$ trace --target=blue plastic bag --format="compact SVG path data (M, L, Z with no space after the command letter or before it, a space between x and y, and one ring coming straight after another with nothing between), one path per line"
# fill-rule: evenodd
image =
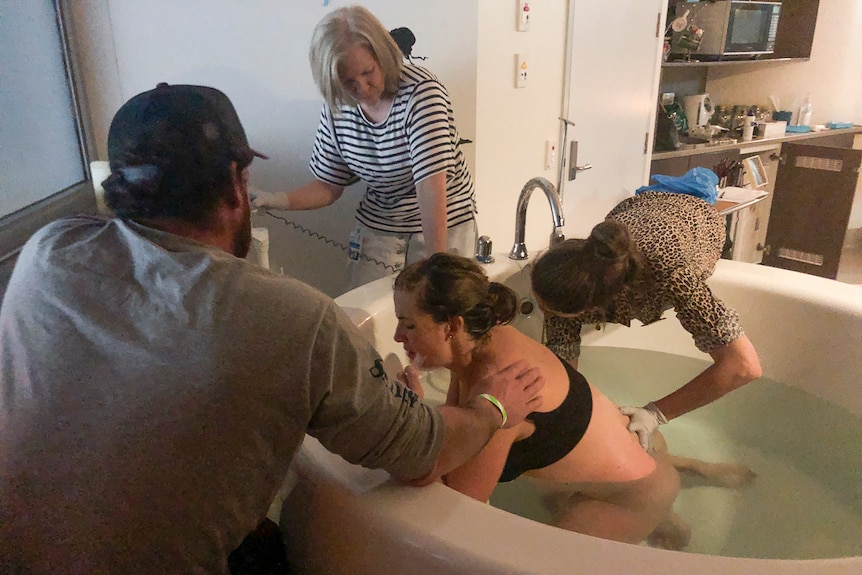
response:
M711 170L703 167L696 167L691 169L682 176L677 177L657 174L651 176L651 180L658 183L648 186L639 187L635 192L635 196L648 191L658 191L670 193L680 193L694 196L704 200L712 206L717 201L719 177Z

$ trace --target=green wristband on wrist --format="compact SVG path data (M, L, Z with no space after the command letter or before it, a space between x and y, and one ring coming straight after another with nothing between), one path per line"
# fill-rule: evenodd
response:
M502 417L502 422L500 428L504 427L507 421L507 413L501 402L497 398L490 394L486 393L483 393L476 396L483 399L484 399L491 403L495 407L498 409Z

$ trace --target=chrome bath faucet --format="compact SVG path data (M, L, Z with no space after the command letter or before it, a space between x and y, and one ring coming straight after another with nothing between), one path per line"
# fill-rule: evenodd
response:
M528 255L524 241L527 209L530 197L534 188L539 188L544 192L549 203L554 227L550 237L550 247L565 239L562 229L564 222L564 216L560 198L553 184L546 179L541 177L529 179L522 189L517 204L515 227L515 241L508 258L519 260L526 259Z

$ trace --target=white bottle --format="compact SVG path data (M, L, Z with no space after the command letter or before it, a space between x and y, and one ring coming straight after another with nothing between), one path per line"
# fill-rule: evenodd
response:
M797 119L797 125L804 126L810 125L811 120L812 106L810 100L810 92L806 97L802 105L799 110L799 113Z
M754 115L747 115L744 120L742 135L742 141L747 142L753 140L754 126Z

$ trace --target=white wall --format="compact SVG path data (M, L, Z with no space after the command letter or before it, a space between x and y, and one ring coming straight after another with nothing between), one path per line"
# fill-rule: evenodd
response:
M270 155L270 161L256 160L251 169L252 182L264 189L287 189L302 184L311 177L307 167L322 102L312 81L307 55L312 29L325 13L347 2L304 2L276 0L146 0L74 0L73 5L76 34L83 40L85 85L101 159L106 159L107 128L114 113L126 99L161 82L211 85L224 91L233 100L252 146ZM438 75L450 92L460 135L476 140L476 1L438 0L432 3L404 2L397 0L368 0L361 2L376 14L387 28L409 27L417 38L412 55L428 57L420 62ZM333 296L342 292L346 284L346 255L332 244L300 232L267 215L257 215L253 223L270 228L270 266L311 283ZM361 190L357 185L332 206L312 212L281 213L289 219L345 245ZM474 164L474 146L465 147L468 163Z
M478 220L480 233L491 237L496 252L508 252L513 245L516 204L521 188L532 177L543 176L557 186L557 167L544 171L545 140L558 140L560 135L566 23L566 0L539 0L531 3L531 20L529 32L517 32L515 26L517 1L480 0L478 4L477 134L475 175L477 183ZM552 225L549 206L542 193L537 190L531 198L528 210L526 244L530 251L547 247ZM529 85L525 88L514 88L515 58L516 53L527 53L529 57Z
M254 162L251 181L266 190L302 184L310 176L307 167L321 102L312 82L306 55L312 27L326 11L350 1L234 0L74 0L76 28L85 44L85 87L103 160L107 127L116 109L129 97L162 81L204 83L221 88L233 99L253 145L270 154L273 160ZM516 0L439 0L432 2L393 0L368 0L361 2L378 15L387 27L408 26L418 36L413 54L430 57L422 63L438 75L450 91L460 133L476 143L465 147L477 184L479 233L491 236L496 252L507 252L512 243L517 194L530 177L543 176L556 184L556 170L543 171L544 141L559 138L567 0L533 0L530 32L515 32ZM787 100L812 92L815 122L838 120L862 122L862 34L862 3L857 0L821 0L811 62L790 64L716 67L710 69L708 90L716 103L765 101L772 91ZM300 233L267 216L255 216L255 225L265 225L271 229L270 264L335 296L346 286L345 254L325 242ZM351 226L359 190L351 190L333 206L313 212L287 214L292 220L343 243ZM538 194L529 207L526 243L531 252L546 246L551 223L547 204ZM530 86L514 89L514 56L518 51L530 53ZM584 89L611 90L613 86L589 86Z

